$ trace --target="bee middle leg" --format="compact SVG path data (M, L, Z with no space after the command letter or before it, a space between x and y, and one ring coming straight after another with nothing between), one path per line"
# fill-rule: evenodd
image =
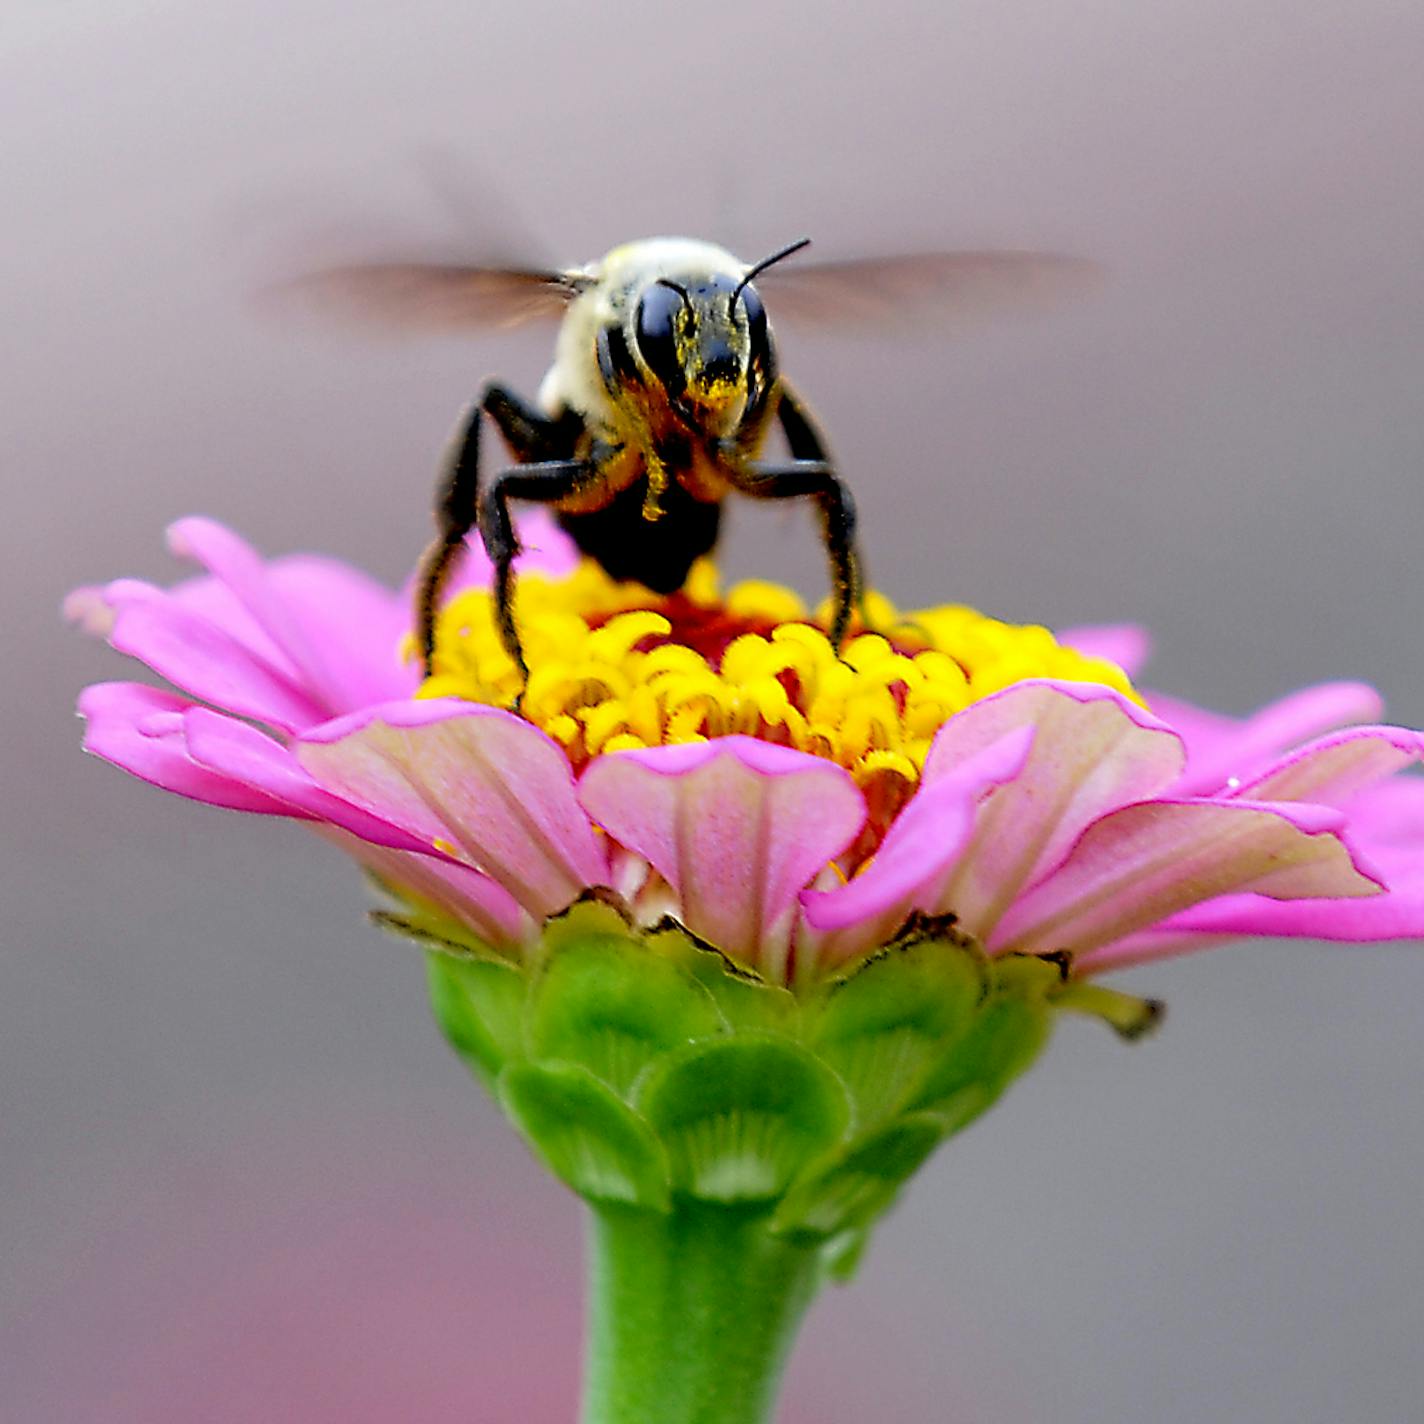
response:
M478 517L480 472L479 457L482 418L487 413L516 458L522 462L545 461L570 456L582 422L550 418L498 383L489 383L458 425L443 458L436 511L437 537L422 559L418 579L417 610L417 636L426 674L431 672L437 607L442 589Z

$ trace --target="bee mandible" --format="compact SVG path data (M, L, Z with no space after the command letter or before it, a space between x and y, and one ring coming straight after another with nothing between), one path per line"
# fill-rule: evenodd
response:
M834 595L828 635L837 648L844 642L862 588L853 499L807 406L780 373L771 323L754 279L765 273L781 278L785 311L850 319L949 305L959 309L1055 291L1091 266L1071 258L1012 252L962 252L772 268L810 244L804 237L751 264L713 243L685 238L656 238L626 243L582 268L552 271L380 262L330 270L304 282L308 292L402 325L510 325L539 316L561 317L554 359L533 403L491 380L458 425L444 458L436 514L438 535L422 561L417 592L417 640L428 674L440 595L469 533L477 527L493 567L495 612L501 639L524 680L528 673L515 617L513 563L519 551L510 510L511 499L548 505L575 545L611 575L668 595L683 587L693 563L716 544L723 500L732 490L757 499L808 498L819 513ZM481 469L482 430L488 417L516 461L487 479ZM789 459L762 458L772 427L780 427Z

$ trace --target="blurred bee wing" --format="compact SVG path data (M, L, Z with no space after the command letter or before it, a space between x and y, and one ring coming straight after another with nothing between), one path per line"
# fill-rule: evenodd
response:
M385 331L452 332L489 327L514 327L534 320L557 319L584 284L576 273L401 262L376 262L332 267L274 286L266 294L283 308L305 310Z
M1102 270L1089 260L1053 254L1009 251L960 251L829 262L790 262L767 270L755 280L765 291L772 320L849 326L872 325L943 329L968 324L995 314L1036 311L1096 285Z

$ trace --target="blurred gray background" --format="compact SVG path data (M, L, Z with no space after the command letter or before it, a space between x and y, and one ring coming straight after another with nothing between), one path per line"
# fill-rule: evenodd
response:
M118 658L60 628L56 605L71 584L127 573L169 580L162 525L195 510L229 521L269 552L318 547L398 580L425 541L434 460L457 410L488 373L534 389L548 334L381 343L262 322L250 298L261 282L332 250L522 252L581 262L625 237L670 231L715 237L752 257L805 231L828 256L946 246L1050 247L1099 258L1110 280L1097 297L952 338L786 334L785 364L817 407L861 499L871 573L902 603L964 598L1003 616L1056 623L1139 618L1159 637L1150 682L1240 713L1299 684L1344 675L1378 683L1399 721L1424 723L1420 620L1424 449L1424 9L1405 0L883 3L879 7L290 1L6 0L0 10L0 466L5 484L4 992L0 992L0 1419L10 1422L571 1420L580 1270L576 1204L544 1181L428 1025L419 960L363 926L364 890L350 867L302 832L179 803L80 756L71 703L85 681L124 675ZM852 1287L817 1307L792 1371L786 1420L1062 1424L1096 1421L1406 1421L1421 1414L1424 946L1234 948L1123 977L1172 1005L1161 1037L1130 1049L1089 1024L1065 1026L1041 1069L921 1176ZM725 548L734 573L781 572L819 596L824 575L807 516L737 507Z

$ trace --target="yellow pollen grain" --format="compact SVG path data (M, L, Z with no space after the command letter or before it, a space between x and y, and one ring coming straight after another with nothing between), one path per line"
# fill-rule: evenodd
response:
M1027 678L1048 678L1104 684L1140 702L1121 668L1062 646L1046 628L1003 623L960 604L902 613L881 594L869 592L855 630L839 655L826 636L829 605L810 617L798 595L772 582L746 582L720 595L715 566L707 559L697 561L682 592L666 600L637 585L615 582L588 560L560 579L529 572L517 582L516 615L530 671L526 685L501 642L489 592L471 589L452 598L438 614L432 672L416 694L514 706L564 748L577 769L594 756L618 750L695 742L740 732L832 760L850 771L872 805L892 812L914 791L930 744L943 723L972 702Z

